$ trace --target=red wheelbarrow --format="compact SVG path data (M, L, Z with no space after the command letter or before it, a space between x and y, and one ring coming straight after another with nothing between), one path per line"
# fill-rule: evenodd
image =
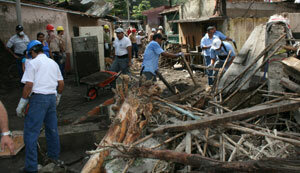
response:
M101 72L97 72L85 77L81 78L80 81L82 83L87 84L87 90L86 99L87 97L88 101L93 100L97 97L98 93L98 89L101 88L103 89L108 87L111 88L111 83L118 78L121 73L122 72L115 73L117 72L107 71L99 71Z

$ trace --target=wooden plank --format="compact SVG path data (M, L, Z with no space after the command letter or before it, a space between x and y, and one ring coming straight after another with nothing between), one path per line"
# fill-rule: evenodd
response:
M100 129L99 124L95 123L87 123L83 124L71 125L62 126L58 126L58 128L59 136L71 134L83 133L88 132L93 132L103 130L103 129L104 128ZM45 132L41 133L40 137L45 137Z
M13 131L12 133L12 137L14 144L15 149L14 154L11 155L9 150L6 146L3 152L0 147L0 157L6 158L9 157L16 155L17 155L20 150L25 146L23 138L23 131Z
M238 120L242 120L254 116L260 116L273 114L283 112L289 111L297 109L300 105L300 101L289 101L285 100L287 101L283 101L267 105L263 105L255 106L250 108L238 110L239 111L229 112L222 115L223 116L216 115L199 120L189 121L187 121L183 123L167 125L162 126L152 130L152 132L157 133L161 133L174 131L188 131L196 129L209 127L215 125L221 124Z
M300 86L294 82L291 81L287 78L282 78L280 82L280 84L281 84L285 87L297 93L300 93Z

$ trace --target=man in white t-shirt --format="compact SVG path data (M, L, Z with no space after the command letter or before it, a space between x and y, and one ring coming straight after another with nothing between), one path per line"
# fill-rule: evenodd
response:
M38 172L37 147L37 141L40 134L40 130L45 123L45 132L47 144L47 157L57 162L60 154L60 145L57 124L57 117L56 108L59 103L64 84L63 78L59 67L55 61L47 57L43 52L43 47L42 43L36 40L32 40L27 47L27 54L33 58L26 67L21 82L25 84L23 91L23 93L16 110L17 116L21 117L25 116L24 111L29 102L29 107L28 112L25 118L24 125L25 160L25 167L23 172Z
M128 74L129 72L129 67L131 66L132 50L132 45L130 39L124 36L124 30L121 28L117 28L115 32L116 32L117 37L113 43L114 51L115 58L113 63L111 66L110 71L112 71L117 72L122 71L123 74Z

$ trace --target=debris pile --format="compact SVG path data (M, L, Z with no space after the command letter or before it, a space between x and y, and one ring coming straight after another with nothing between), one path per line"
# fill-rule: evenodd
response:
M250 172L254 171L299 172L300 168L300 132L300 114L298 109L300 105L300 86L297 81L284 78L276 84L288 89L284 91L269 90L268 76L261 77L257 86L242 90L244 85L249 83L250 79L266 64L270 63L269 59L282 50L282 46L279 42L287 38L285 33L267 46L246 67L242 68L239 74L224 83L220 86L220 80L223 79L225 63L215 78L214 86L209 90L205 90L193 79L190 88L182 92L175 92L171 97L163 98L161 94L162 90L157 85L150 82L143 82L141 86L135 85L128 87L129 76L121 76L118 80L114 98L95 108L92 114L97 115L102 107L111 104L110 109L114 112L110 116L112 123L106 135L98 145L96 150L86 152L92 155L81 172L137 172L178 172L203 171L222 172L231 171ZM297 71L297 73L290 73L286 76L295 75L294 79L298 79L299 67L288 63L292 61L296 63L300 62L295 56L281 61L286 69ZM183 57L183 62L190 72L189 65ZM189 72L191 79L198 77ZM116 164L121 160L127 164ZM117 168L112 165L124 165ZM173 85L167 87L172 90ZM156 159L150 163L149 159Z

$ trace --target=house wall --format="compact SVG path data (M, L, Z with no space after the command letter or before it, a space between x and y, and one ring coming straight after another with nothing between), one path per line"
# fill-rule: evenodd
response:
M26 33L31 40L36 39L37 32L42 32L47 36L46 29L47 24L51 24L55 26L55 27L59 26L63 26L65 31L64 35L66 39L67 48L67 52L71 53L70 62L71 60L71 66L73 65L71 39L74 35L74 31L73 29L75 25L76 27L83 26L96 26L104 23L99 21L95 18L90 18L86 16L82 16L65 12L61 12L48 9L44 9L36 7L21 6L22 18L25 35ZM15 28L17 24L17 19L16 15L15 4L8 3L4 3L0 2L0 18L0 38L5 44L11 36L15 34ZM67 68L71 68L69 64Z
M300 33L300 13L290 13L289 12L288 17L290 21L290 25L293 32L295 32Z
M49 24L53 24L55 27L60 25L64 27L64 28L68 28L67 25L67 17L66 13L37 8L33 7L23 6L21 8L23 24L25 34L27 34L31 40L36 39L36 35L38 32L42 32L46 35L46 25ZM2 3L0 2L0 16L0 38L3 42L7 42L11 36L15 34L15 28L17 24L16 12L15 8L15 4ZM68 31L66 31L64 35L68 35Z
M223 21L210 21L206 22L199 22L183 23L179 24L179 35L180 43L183 44L188 44L192 47L199 46L202 38L206 33L206 31L207 27L213 25L217 26L217 29L221 31L223 31L224 30L223 25Z
M241 48L248 38L249 36L252 32L255 27L261 24L265 24L268 20L270 18L266 17L262 17L264 18L229 18L225 25L226 26L228 27L224 30L227 36L228 36L236 41L238 49L242 49Z
M212 16L213 14L214 9L215 5L215 0L200 0L202 1L196 0L189 0L181 6L180 12L181 14L181 19L196 19L201 17L205 17Z

